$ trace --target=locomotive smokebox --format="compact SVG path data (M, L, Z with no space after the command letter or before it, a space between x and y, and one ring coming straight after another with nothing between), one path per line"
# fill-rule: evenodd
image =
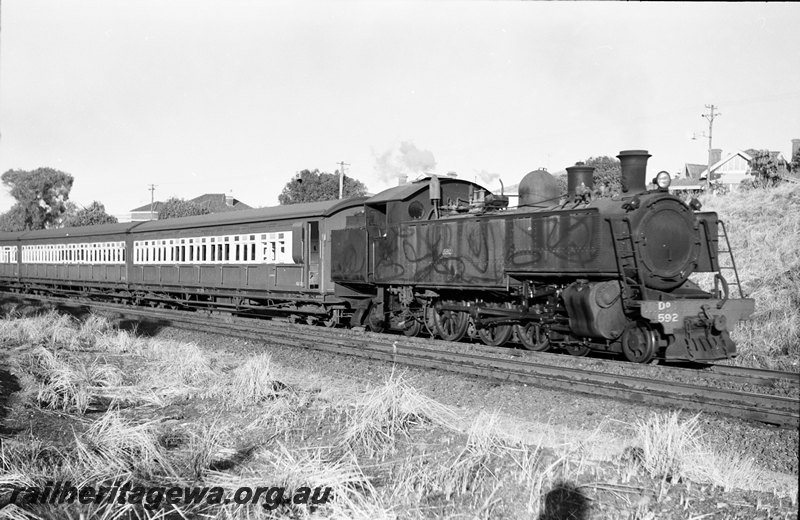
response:
M626 150L621 152L617 157L620 161L621 165L621 179L622 191L624 195L634 195L646 191L646 167L648 158L652 156L645 150Z
M579 162L572 166L566 168L567 174L568 197L573 198L576 194L576 189L583 184L587 190L591 191L593 187L593 179L594 167L585 165L584 163Z

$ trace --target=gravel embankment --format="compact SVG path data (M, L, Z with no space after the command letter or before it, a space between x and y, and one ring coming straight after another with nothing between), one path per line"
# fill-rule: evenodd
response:
M571 442L585 442L607 452L609 458L621 453L632 436L631 426L654 411L665 411L661 408L632 404L513 383L505 383L433 370L402 366L405 373L418 389L441 402L457 409L465 416L473 417L480 411L498 411L515 426L515 433L536 442L556 445ZM221 349L236 355L269 352L274 362L282 366L319 373L321 377L339 379L354 383L381 383L391 372L392 364L348 356L336 355L311 350L270 345L268 339L261 343L175 329L164 329L157 334L159 338L192 341L210 350ZM703 437L708 445L717 446L723 451L755 459L760 467L775 472L798 474L798 431L771 427L707 415L702 420ZM580 359L565 357L564 362L580 362ZM659 366L647 367L657 373Z

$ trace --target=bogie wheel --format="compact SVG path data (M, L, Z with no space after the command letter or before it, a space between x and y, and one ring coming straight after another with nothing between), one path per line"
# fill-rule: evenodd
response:
M513 325L503 324L501 325L496 325L480 329L478 333L484 344L491 346L502 346L510 339L513 332Z
M656 340L655 333L652 329L645 325L639 325L626 329L621 338L623 353L628 360L635 363L648 363L656 356Z
M540 325L535 323L528 323L516 325L514 327L520 342L525 349L536 351L546 351L550 349L550 341L546 334Z
M372 332L380 333L384 332L385 328L385 323L383 314L382 309L382 305L378 304L373 304L370 308L370 310L366 320L369 328Z
M445 310L435 312L435 328L438 335L443 339L447 341L458 341L462 339L466 333L469 323L469 315L464 312Z

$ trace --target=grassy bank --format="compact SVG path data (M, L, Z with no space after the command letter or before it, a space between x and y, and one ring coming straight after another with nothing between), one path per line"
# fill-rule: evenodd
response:
M82 323L52 314L37 318L0 321L0 339L5 357L21 384L10 419L26 427L1 441L0 454L0 519L149 518L257 519L268 518L548 518L585 517L590 509L594 518L656 518L674 509L698 515L729 501L736 490L761 493L747 508L754 516L797 503L797 488L792 479L774 479L749 461L705 443L698 432L697 417L655 413L629 426L625 448L612 455L589 448L592 435L602 439L602 430L588 436L530 443L508 432L496 412L470 413L454 410L419 392L405 374L393 370L380 385L334 380L312 370L277 365L267 354L234 355L207 351L194 344L141 337L116 329L99 316ZM147 486L218 486L231 491L240 486L331 487L332 500L317 506L284 504L270 511L260 503L154 507L145 504L36 505L23 508L8 503L11 487L42 486L53 479L96 485L129 484Z
M741 355L735 362L744 365L795 371L800 370L800 184L785 184L775 188L736 192L723 196L707 196L702 198L703 210L716 211L726 223L729 236L745 294L755 299L756 311L752 322L740 325L732 335L737 344Z

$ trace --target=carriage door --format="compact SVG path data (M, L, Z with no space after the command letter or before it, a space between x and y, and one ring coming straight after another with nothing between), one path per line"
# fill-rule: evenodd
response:
M308 242L308 288L311 290L319 290L321 287L322 274L321 255L321 248L319 230L319 221L308 222L307 236L309 237Z

